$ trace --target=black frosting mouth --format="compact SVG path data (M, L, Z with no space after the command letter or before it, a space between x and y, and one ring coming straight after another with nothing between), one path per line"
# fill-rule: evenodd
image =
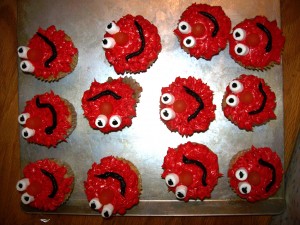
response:
M117 94L114 92L110 90L105 90L101 92L94 96L87 99L87 101L94 101L104 96L109 96L109 95L113 97L114 99L118 100L122 98L122 97Z
M204 11L200 11L199 13L204 16L211 20L212 24L213 22L214 28L212 32L211 36L214 37L216 36L219 30L219 26L218 22L214 16L209 13Z
M136 21L134 21L134 23L138 31L140 37L141 43L141 45L139 49L135 52L129 54L125 57L127 61L132 58L139 55L144 51L145 45L145 38L143 30L140 24Z
M249 115L254 115L259 113L263 111L265 107L267 99L267 96L264 90L263 89L262 83L260 83L259 86L259 90L263 97L262 103L261 103L260 107L256 110L248 112Z
M199 167L203 172L202 179L201 178L202 184L203 186L207 186L206 177L207 179L207 171L204 165L199 161L191 159L189 159L185 156L183 155L182 161L184 162L182 163L189 164L193 164Z
M200 111L204 109L204 104L200 96L195 92L189 88L185 86L183 86L187 94L188 94L195 98L195 99L199 104L198 108L195 111L195 112L188 117L188 122L192 121L191 120L196 118L200 112Z
M266 52L270 52L272 49L272 35L270 31L262 24L260 23L256 23L256 26L263 31L266 35L268 39L268 40L267 44L265 48Z
M116 179L120 182L121 192L120 192L122 196L125 196L126 184L126 183L123 177L117 173L113 172L107 172L103 174L96 175L94 176L102 179L106 179L110 177Z
M55 108L49 103L42 103L41 104L40 99L38 96L36 99L36 106L39 108L48 108L50 111L52 115L52 121L53 121L52 125L45 128L45 133L49 135L53 133L54 130L57 126L57 114Z
M259 164L270 169L271 169L272 173L272 178L268 185L266 186L265 191L268 192L269 192L272 187L275 183L276 179L276 171L274 166L270 163L260 158L258 162L259 162Z
M42 38L45 42L46 43L49 45L52 51L52 55L46 60L44 64L46 68L50 68L50 64L57 56L57 51L56 47L52 41L51 41L45 36L38 32L37 31L37 35Z
M58 190L58 187L57 182L53 174L43 169L40 169L42 173L50 179L52 183L52 188L53 186L52 192L47 196L50 198L54 198Z

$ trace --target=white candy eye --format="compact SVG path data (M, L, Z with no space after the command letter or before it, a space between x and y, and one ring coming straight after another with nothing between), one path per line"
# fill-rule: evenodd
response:
M161 110L160 115L162 119L167 121L175 118L176 115L173 109L169 108L165 108Z
M106 126L108 120L106 116L104 115L100 115L96 118L95 123L95 124L98 128L102 128Z
M26 139L30 138L30 137L34 136L35 132L35 130L33 129L27 128L27 127L21 130L23 131L20 133L22 133L22 137Z
M243 181L247 179L248 175L248 173L246 169L245 168L241 168L239 169L235 172L235 176L239 181Z
M234 49L234 50L237 55L244 56L248 54L249 50L249 48L243 44L240 43L236 45Z
M22 203L27 205L28 204L34 201L34 197L30 195L26 192L27 193L22 194L21 199Z
M116 115L112 116L111 117L109 120L109 125L114 128L118 128L121 124L122 121L120 116Z
M244 39L245 39L246 34L245 30L241 29L242 28L238 28L234 30L233 33L233 38L238 41L240 41Z
M234 95L228 95L226 99L227 106L228 105L232 107L234 107L238 105L239 101L238 97Z
M244 87L243 87L242 83L236 80L234 80L230 82L229 87L231 91L235 93L239 93L239 92L243 91Z
M174 103L175 99L173 95L168 93L166 93L162 95L161 98L161 102L165 104L169 105Z
M105 30L107 31L105 32L109 32L108 33L113 35L114 34L118 33L120 30L120 28L113 22L112 22L108 24Z
M26 189L29 185L30 183L28 178L24 178L20 180L19 180L16 185L16 189L19 191L23 191L26 190Z
M18 51L18 56L23 59L27 59L29 57L27 55L29 49L31 49L25 46L20 46L19 48L18 46L17 53Z
M114 39L111 37L107 37L103 39L102 42L102 47L106 49L109 49L114 47L116 43Z
M246 194L250 193L251 189L251 185L249 183L245 182L242 182L238 184L238 187L241 194Z
M99 200L98 198L93 198L89 203L90 208L91 208L95 210L97 210L101 208L102 206L102 205Z
M168 186L170 187L174 187L178 184L179 180L178 174L177 176L175 173L170 173L172 174L168 174L165 178L165 181Z
M114 208L112 204L106 204L108 205L104 205L101 215L103 216L101 217L107 218L111 216L113 212Z
M191 36L187 36L189 37L186 37L183 41L184 46L188 48L192 48L196 43L195 38Z
M186 197L187 191L187 187L183 185L179 185L181 186L176 187L176 197L179 199L184 199Z
M18 120L19 124L24 125L25 124L27 119L30 118L30 114L28 113L23 113L18 116Z
M186 34L190 33L191 31L191 27L187 22L183 21L182 21L178 24L178 28L181 33Z
M27 60L22 60L24 61L21 61L20 65L20 69L24 72L26 72L30 73L34 72L35 69L31 62Z

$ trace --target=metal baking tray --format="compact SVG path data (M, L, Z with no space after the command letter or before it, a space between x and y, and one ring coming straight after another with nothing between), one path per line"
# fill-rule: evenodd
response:
M133 162L140 171L143 189L139 204L128 211L126 215L201 215L276 214L281 212L285 207L284 190L284 181L276 195L264 201L249 203L239 198L230 188L227 176L228 165L231 158L237 151L248 148L252 145L258 147L269 146L278 153L283 163L284 160L283 111L283 90L282 65L277 65L264 72L248 70L238 65L229 55L228 47L209 61L192 58L181 49L176 37L173 33L181 14L195 0L154 0L150 1L134 0L91 0L87 1L71 0L36 1L32 0L18 1L18 45L26 45L28 41L35 33L39 27L46 28L51 25L63 30L71 37L79 51L78 65L73 73L57 82L49 83L41 81L30 75L24 74L19 68L19 113L23 111L26 101L34 96L52 90L73 104L77 113L77 127L65 143L60 143L55 149L27 143L20 135L21 169L29 162L45 158L59 158L70 164L75 174L75 187L69 201L52 214L75 214L100 215L89 208L83 185L88 170L93 162L99 162L100 158L110 155L123 157ZM137 116L133 120L132 126L119 132L104 134L91 128L83 115L81 100L84 91L88 89L92 81L105 82L108 77L119 78L106 59L101 44L106 25L113 20L117 20L127 14L142 15L157 26L161 38L162 50L157 60L147 72L133 75L125 74L136 79L143 88L137 110ZM199 200L191 200L187 203L176 200L174 194L168 191L164 181L161 177L163 160L169 146L173 148L188 141L205 144L218 155L220 171L223 175L212 193L211 199ZM186 138L168 130L160 120L159 109L159 100L162 87L169 85L177 76L184 77L192 76L202 79L214 92L214 103L217 107L215 120L211 124L209 130ZM224 91L229 82L241 74L252 74L264 78L276 94L277 100L276 114L277 119L255 128L252 133L241 130L226 119L220 107ZM280 26L280 0L255 0L251 1L237 0L220 0L204 1L198 0L197 3L207 3L211 5L220 5L232 21L232 27L246 18L252 18L258 15L264 15L270 20L276 20ZM31 208L22 206L26 212L38 212Z

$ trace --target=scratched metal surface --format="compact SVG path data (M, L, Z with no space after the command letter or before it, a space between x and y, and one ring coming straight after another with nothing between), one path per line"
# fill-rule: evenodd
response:
M45 28L53 24L70 35L79 51L78 64L74 72L58 82L48 83L40 81L30 75L25 75L19 69L19 113L23 110L26 101L38 94L51 90L69 100L75 107L77 114L77 127L69 138L67 143L61 143L54 149L27 143L20 135L21 169L29 162L44 158L59 158L70 164L75 173L76 181L74 190L69 201L53 213L100 215L89 208L84 192L83 182L86 178L86 173L93 162L99 162L100 158L111 155L127 158L137 166L142 177L143 189L140 204L127 211L127 215L219 215L242 214L275 214L281 212L285 203L283 185L276 195L268 200L252 204L238 198L229 187L227 176L228 162L238 150L249 148L252 144L257 147L268 146L277 151L283 162L284 151L283 128L283 119L282 66L275 66L266 72L250 71L236 64L229 55L228 47L210 61L192 58L181 49L173 31L181 14L194 0L189 1L171 0L160 1L118 0L113 1L99 0L80 1L72 0L42 1L27 0L18 2L18 45L25 45L39 27ZM92 81L104 82L109 77L119 77L106 60L100 43L105 31L105 27L111 20L117 20L125 14L142 15L157 26L162 42L162 51L153 66L144 73L132 75L144 88L137 109L137 117L133 119L132 126L121 131L105 135L90 128L81 108L81 99L83 92L89 88ZM173 193L169 193L164 182L160 177L162 172L161 166L168 147L175 147L188 141L198 142L206 145L219 156L220 173L224 174L213 191L211 199L186 203L177 201ZM209 85L214 92L214 102L216 106L216 120L212 122L208 131L185 138L176 133L171 133L159 119L159 100L161 87L169 85L177 76L186 77L191 75L200 78ZM276 114L277 119L254 129L254 132L247 132L239 129L225 118L221 109L221 102L225 88L230 81L242 73L251 74L264 78L276 94L277 100ZM232 27L245 18L252 18L260 14L272 20L276 19L280 25L280 0L255 0L251 1L237 0L232 1L212 0L209 4L222 6L226 14L232 19ZM23 207L26 212L38 212L30 208ZM198 3L206 3L199 0Z

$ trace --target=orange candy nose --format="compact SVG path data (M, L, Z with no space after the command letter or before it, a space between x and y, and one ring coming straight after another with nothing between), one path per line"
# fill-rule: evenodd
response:
M41 127L42 123L41 119L40 118L40 117L35 116L37 117L31 117L27 119L26 123L26 127L30 128L31 129L36 129L40 127Z
M205 26L201 23L198 23L193 26L192 27L192 34L196 37L200 37L204 35L206 30Z
M248 182L252 185L256 186L260 184L261 178L260 174L258 172L252 171L254 172L250 172L248 176Z
M182 172L179 176L180 183L181 181L183 185L188 186L193 183L193 176L191 172L187 171L182 171Z
M117 44L123 46L127 44L129 39L127 34L122 32L119 32L115 34L114 37L115 40Z
M239 97L240 101L247 104L251 103L253 100L253 96L251 92L249 91L245 91L241 93Z
M113 107L111 103L109 102L103 102L102 104L101 102L100 109L101 114L108 115L112 113L113 109Z
M41 193L42 189L43 189L42 184L36 181L31 181L29 186L27 187L26 192L30 195L35 196L40 193Z
M246 44L251 47L256 47L260 42L260 38L258 34L253 33L248 35L247 34L246 40Z
M187 106L186 102L183 100L176 100L173 105L173 109L175 112L180 113L186 110Z
M100 193L99 198L99 199L102 205L104 205L108 204L112 202L114 197L114 192L112 190L108 189L105 189Z
M43 55L43 53L38 49L29 49L27 55L28 59L31 61L40 61L42 59Z

